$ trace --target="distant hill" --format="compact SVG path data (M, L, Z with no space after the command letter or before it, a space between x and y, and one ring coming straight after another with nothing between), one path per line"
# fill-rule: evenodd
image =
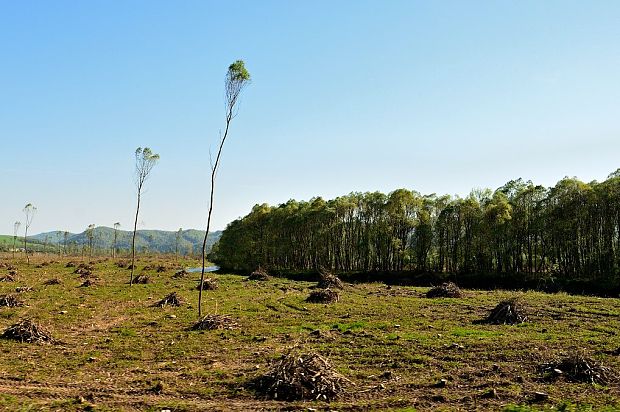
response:
M27 241L29 250L40 251L52 251L55 249L51 246L44 246L43 243L36 239L32 239L29 235L28 242ZM0 235L0 251L4 252L12 250L14 244L12 235ZM15 243L15 248L20 251L23 251L23 237L18 237Z
M143 251L165 253L174 253L176 249L178 232L174 231L152 230L137 230L136 235L136 249L141 252ZM199 253L204 237L204 231L189 229L181 232L178 244L180 254ZM111 250L114 237L114 229L102 226L93 229L93 240L95 249L106 249ZM53 231L30 236L32 240L47 244L64 245L65 241L65 231ZM67 233L67 246L72 247L81 247L89 243L87 231L80 233ZM131 246L132 231L117 230L117 249L122 250L128 250ZM210 232L207 241L207 251L209 251L214 243L218 241L221 235L221 231Z

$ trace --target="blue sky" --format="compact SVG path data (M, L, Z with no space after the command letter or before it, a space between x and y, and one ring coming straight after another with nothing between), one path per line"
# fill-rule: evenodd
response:
M129 230L134 206L133 153L137 146L148 146L162 156L148 184L140 219L142 228L203 228L206 220L210 147L215 148L224 116L223 85L226 68L234 59L244 59L254 81L243 96L238 117L234 121L217 183L213 226L220 229L258 203L276 204L290 199L331 198L354 191L390 191L402 187L428 193L467 195L472 188L497 187L518 176L548 186L567 175L586 180L603 180L620 165L620 1L235 1L94 1L0 1L0 182L2 189L0 233L11 234L14 220L23 220L21 209L30 201L39 208L32 227L33 233L55 229L81 231L89 224L110 226L118 220Z

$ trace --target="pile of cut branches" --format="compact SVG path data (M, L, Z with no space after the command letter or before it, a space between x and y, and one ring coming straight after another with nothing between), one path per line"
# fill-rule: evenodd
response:
M35 343L53 343L57 342L52 338L51 334L41 326L29 319L25 319L11 326L4 331L0 338L7 339L16 340L20 342Z
M555 380L563 376L568 380L574 382L607 385L618 376L611 369L588 357L583 353L579 351L574 351L564 358L558 359L542 364L539 368L545 378L549 380Z
M338 293L330 289L322 289L316 290L311 292L309 296L307 297L306 302L313 303L321 303L326 304L338 302L339 298Z
M82 268L77 268L74 272L74 274L77 274L83 277L86 277L91 275L92 273L90 270Z
M326 359L315 353L300 354L293 351L275 362L271 370L254 381L255 386L259 392L272 399L287 401L310 400L330 401L343 395L352 382L337 372Z
M24 302L22 301L14 295L9 294L7 295L1 295L0 298L0 307L17 307L24 306Z
M136 284L146 284L151 283L151 280L149 276L142 274L141 274L134 278L133 283Z
M182 300L177 296L176 292L172 292L166 296L161 300L154 305L155 306L159 307L172 306L177 306L177 307L182 305Z
M522 323L528 320L524 306L518 298L513 298L501 302L492 310L486 319L484 323L495 324L499 324L512 325Z
M440 285L432 288L427 292L426 297L429 298L458 298L462 297L462 293L459 287L455 283L451 282L445 282Z
M326 289L343 289L343 284L341 280L335 275L328 271L324 269L320 269L319 274L320 278L317 284L317 288Z
M176 279L184 278L185 277L191 274L184 269L180 269L182 270L177 271L172 277Z
M205 316L192 326L191 330L208 330L237 329L239 325L231 316L227 315L210 314Z
M218 287L217 281L215 279L211 278L205 278L202 284L199 283L195 289L200 290L202 285L202 290L216 290Z
M270 279L269 275L266 271L259 267L258 269L254 271L248 276L247 280L250 281L266 281Z

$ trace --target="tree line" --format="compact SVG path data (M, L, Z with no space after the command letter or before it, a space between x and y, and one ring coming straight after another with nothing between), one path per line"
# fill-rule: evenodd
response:
M549 189L521 179L512 180L496 190L474 190L466 198L422 194L406 189L399 189L389 193L353 193L327 201L319 197L306 201L291 200L278 206L256 205L248 215L229 224L210 257L222 267L235 270L250 270L259 266L272 269L295 270L312 270L323 267L338 271L390 272L403 271L463 274L468 273L503 273L532 275L547 274L569 278L616 278L619 272L620 262L620 169L603 181L586 183L574 178L565 178Z

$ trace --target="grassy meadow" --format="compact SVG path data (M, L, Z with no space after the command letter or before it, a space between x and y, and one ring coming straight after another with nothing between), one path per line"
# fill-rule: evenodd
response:
M618 299L524 292L465 290L462 298L425 298L426 288L388 286L378 283L346 284L336 304L313 304L305 301L314 283L275 278L265 281L249 281L239 275L217 274L219 289L204 291L203 313L229 314L240 326L234 330L190 331L197 318L197 273L181 278L171 277L179 268L199 266L197 261L142 257L137 266L137 274L146 273L153 282L128 286L129 269L119 267L110 259L81 260L74 258L38 257L29 265L22 261L14 263L6 253L0 277L8 272L7 263L17 270L14 282L0 282L0 295L14 294L26 304L21 307L0 307L0 332L22 319L30 318L46 328L57 342L53 344L32 344L0 339L0 410L146 410L150 411L247 410L451 410L620 410L620 385L616 377L620 369L620 305ZM314 401L287 402L267 399L249 383L267 371L274 360L291 350L320 353L340 373L352 382L345 395L329 403ZM605 385L571 382L565 377L546 379L539 366L577 350L609 368L613 380ZM527 308L529 321L516 326L478 324L499 301L518 295ZM85 280L65 265L69 261L91 263L94 268L90 287L79 287ZM155 302L175 291L185 303L179 307L154 307ZM33 290L16 294L15 287L31 286ZM145 266L164 266L164 271L142 270ZM44 285L50 279L59 279L59 284Z

